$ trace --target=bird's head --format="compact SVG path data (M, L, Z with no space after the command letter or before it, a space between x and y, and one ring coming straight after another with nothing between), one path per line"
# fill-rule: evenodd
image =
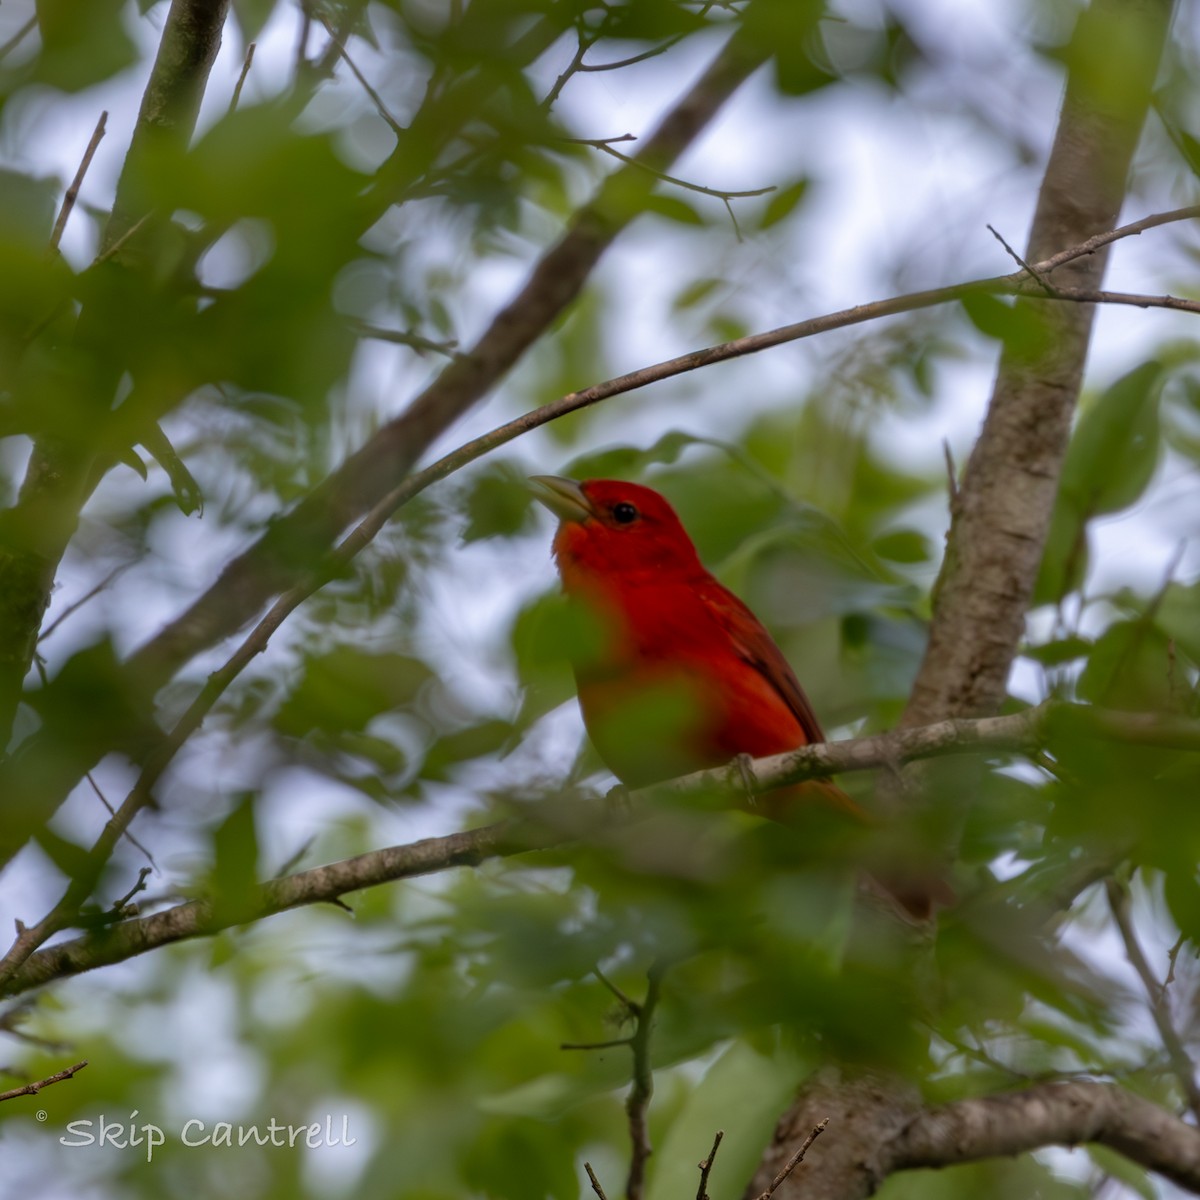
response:
M561 520L554 542L554 553L569 591L574 576L601 571L617 577L665 570L690 573L702 569L695 548L673 509L663 496L648 487L620 480L588 480L581 483L555 476L533 476L530 481L537 499Z

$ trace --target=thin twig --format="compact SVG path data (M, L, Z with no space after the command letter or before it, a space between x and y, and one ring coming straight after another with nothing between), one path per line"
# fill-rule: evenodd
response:
M360 85L370 98L380 116L399 137L407 131L389 111L382 97L372 86L354 62L344 44L342 35L334 29L324 15L318 13L317 18L330 36L337 52L349 68Z
M657 169L644 162L615 149L610 139L599 139L584 142L627 164L635 166L663 181L691 191L728 201L735 198L748 198L763 195L777 190L777 185L771 185L756 189L736 191L716 189L693 183Z
M102 111L74 177L66 192L51 235L49 245L51 251L57 251L67 222L76 202L84 178L105 132L108 111Z
M0 1102L24 1096L36 1094L46 1087L71 1078L78 1072L88 1065L88 1060L82 1060L74 1065L41 1080L31 1083L0 1093Z
M619 987L609 980L599 967L595 967L592 972L602 984L625 1008L631 1017L637 1017L641 1011L641 1005L625 994Z
M584 1163L585 1170L589 1178L592 1188L599 1200L607 1200L606 1195L593 1170L589 1162Z
M1127 958L1145 987L1153 1019L1193 1115L1200 1118L1200 1089L1197 1085L1195 1068L1171 1019L1166 991L1153 972L1138 941L1132 918L1128 889L1110 877L1104 883L1109 906L1125 947Z
M1174 982L1178 956L1187 939L1185 934L1181 933L1171 948L1168 954L1168 971L1161 986L1164 994Z
M386 329L360 320L353 320L350 325L358 335L363 337L411 347L419 352L435 352L451 358L461 358L457 340L453 339L439 342L408 331Z
M151 214L147 213L132 225L106 249L95 258L88 266L87 271L95 268L112 259L121 251L150 220Z
M646 61L662 54L680 42L685 35L681 34L672 37L658 46L651 49L620 60L597 64L588 64L581 62L576 69L581 73L593 73L610 71L620 69Z
M710 1200L707 1191L708 1178L715 1160L716 1155L724 1135L724 1131L718 1130L716 1134L709 1156L698 1165L700 1173L700 1180L695 1200Z
M557 139L558 141L592 147L635 141L638 139L631 133L627 133L610 137L596 139L569 137L562 137Z
M772 1182L769 1188L759 1195L755 1200L769 1200L788 1177L803 1160L808 1150L816 1139L823 1133L829 1123L828 1116L814 1126L804 1142L788 1161Z
M136 882L127 893L114 903L112 910L123 914L133 896L145 890L147 878L155 868L149 867L142 867L140 871Z
M90 770L84 775L94 793L111 816L116 816L116 811L95 779L93 774ZM151 853L127 828L124 832L124 837L147 859L153 869L157 871L157 865Z
M943 438L942 445L947 473L948 487L951 508L952 512L957 504L959 493L957 471L952 449L948 438Z
M28 19L7 42L0 46L0 59L4 58L9 53L30 33L37 27L37 13Z
M667 966L657 961L649 970L647 991L637 1016L637 1023L630 1044L633 1057L633 1081L626 1104L632 1151L625 1192L626 1200L641 1200L644 1193L646 1165L653 1152L650 1140L647 1120L649 1103L653 1093L653 1073L650 1055L650 1040L654 1015L661 993L661 982Z
M66 607L45 629L40 632L37 641L41 642L53 634L62 623L111 584L123 573L131 568L135 564L132 560L119 564L115 568L83 596Z
M589 35L581 23L577 28L577 47L570 63L557 78L541 104L541 108L548 112L556 101L568 81L580 70L586 53L600 36L603 25L596 33Z
M558 1048L565 1051L585 1051L600 1050L633 1045L633 1037L625 1037L601 1042L581 1043L562 1042Z
M1054 289L1046 281L1038 270L1030 265L1007 241L992 225L988 223L987 228L1000 243L1012 259L1035 280L1042 290L1049 294L1053 294Z
M302 74L308 65L307 50L312 21L311 0L299 0L302 16L301 24L298 34L295 52L295 68L297 75Z
M251 41L247 46L241 70L230 101L228 112L233 113L237 107L254 58L256 43Z

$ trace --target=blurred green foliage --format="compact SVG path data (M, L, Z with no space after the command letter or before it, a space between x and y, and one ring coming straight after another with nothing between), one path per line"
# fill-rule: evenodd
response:
M72 1081L0 1108L0 1139L13 1192L120 1197L577 1197L587 1158L616 1195L627 1159L628 1049L562 1050L628 1036L631 1023L596 971L639 1000L652 963L670 961L654 1029L651 1200L687 1195L718 1126L728 1132L709 1190L737 1195L798 1080L826 1060L898 1071L940 1101L1074 1071L1122 1081L1174 1108L1180 1092L1146 1023L1130 1019L1128 992L1081 952L1098 925L1094 901L1061 894L1084 859L1137 865L1150 912L1191 951L1200 932L1195 756L1110 744L1064 725L1036 763L996 753L974 771L930 774L926 807L894 825L770 827L750 813L664 804L650 819L579 845L365 892L336 907L296 911L49 989L28 1012L4 1018L5 1059L33 1079L60 1069L67 1045L91 1064ZM383 349L379 329L467 345L500 280L512 280L609 164L587 140L605 131L547 97L551 79L582 36L595 63L698 46L735 21L775 51L772 99L795 107L913 97L943 69L899 12L849 16L808 0L758 0L744 8L647 0L593 6L549 0L309 5L314 21L273 0L235 0L229 41L309 42L305 69L254 74L236 112L214 101L191 147L157 146L131 185L135 206L157 219L117 262L45 252L61 181L25 159L0 171L0 435L100 439L113 463L161 419L206 497L204 525L185 524L157 467L143 485L118 465L97 481L67 571L89 585L126 562L119 600L68 648L46 644L60 709L24 708L19 728L105 729L130 719L114 646L135 643L357 445L441 364L434 352ZM1036 358L1045 330L1023 307L979 297L958 310L908 317L815 352L814 383L765 378L754 398L729 395L720 431L699 399L703 376L665 395L666 427L619 432L600 410L573 415L412 502L347 572L306 604L227 694L138 831L161 858L148 898L155 906L200 893L234 915L287 858L303 868L610 784L567 720L574 687L566 660L601 634L557 596L546 526L522 483L530 469L646 480L675 504L706 562L770 625L830 731L844 735L893 725L920 664L949 498L941 456L903 449L899 433L929 422L952 369L994 342ZM1173 580L1096 585L1096 524L1142 504L1166 462L1192 472L1200 461L1200 381L1187 348L1167 346L1083 401L1053 519L1012 709L1037 692L1119 708L1197 716L1200 584ZM41 2L38 35L0 62L0 112L11 140L29 111L142 68L165 4ZM664 185L644 218L651 239L680 239L661 329L663 350L765 327L751 284L721 261L735 241L720 199ZM496 406L527 408L630 368L615 322L629 296L602 276L540 344ZM953 840L962 904L925 940L858 898L855 875ZM890 1180L890 1199L1091 1195L1089 1180L1030 1157ZM754 256L801 255L820 181L803 162L785 162L769 198L731 203ZM302 1123L345 1114L358 1144L312 1154L273 1147L184 1148L185 1120ZM61 1147L69 1120L131 1120L133 1111L169 1132L152 1163L133 1150ZM346 29L389 111L314 71L324 20ZM183 711L214 664L195 663L159 697L164 719ZM126 890L142 859L126 846L95 897L101 909ZM1087 49L1098 80L1120 82L1123 45L1098 37ZM89 837L73 811L54 828L61 870ZM1094 1167L1149 1195L1144 1173L1097 1151ZM97 246L106 214L82 204L71 218ZM643 66L676 88L684 61L663 53ZM18 456L0 459L0 495L11 501L20 483ZM1162 98L1169 116L1189 67L1183 49ZM126 787L127 763L107 761L99 777ZM87 757L64 731L62 770ZM1060 53L1031 43L1023 51L1036 64ZM871 804L869 779L845 782Z

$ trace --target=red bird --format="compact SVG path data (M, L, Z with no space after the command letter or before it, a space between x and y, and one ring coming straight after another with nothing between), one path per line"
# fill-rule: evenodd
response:
M561 519L552 547L566 594L596 615L602 643L594 655L575 664L581 711L590 736L605 763L624 784L635 788L700 769L723 765L742 753L757 758L825 740L817 717L783 654L750 609L706 570L674 510L660 494L642 485L612 480L573 481L555 476L534 476L537 498ZM858 812L847 795L829 781L814 781L760 798L764 814L782 819L795 799L818 800Z

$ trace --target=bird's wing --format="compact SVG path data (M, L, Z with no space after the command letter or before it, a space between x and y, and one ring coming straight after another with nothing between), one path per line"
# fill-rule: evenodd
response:
M824 742L825 737L817 717L792 668L768 632L745 604L713 578L709 577L696 589L705 606L731 638L738 654L765 678L785 702L798 721L808 743Z

